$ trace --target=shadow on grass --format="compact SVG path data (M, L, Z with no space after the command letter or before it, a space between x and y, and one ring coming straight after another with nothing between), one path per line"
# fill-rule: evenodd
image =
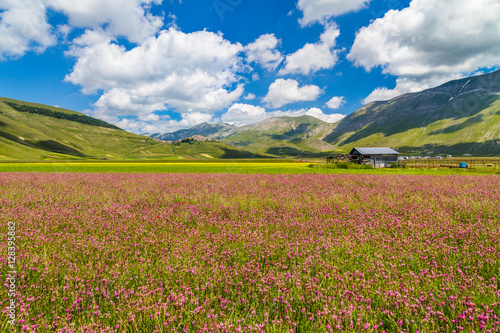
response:
M291 130L283 134L286 136L306 135L311 126L311 124L307 123L302 123L294 129Z
M245 159L250 158L254 158L258 159L263 158L269 158L269 156L258 154L247 151L242 151L240 150L223 147L224 148L220 148L224 151L223 155L219 158L224 159L236 159L240 158Z
M454 125L448 127L440 130L434 131L429 133L430 135L447 134L453 133L463 129L482 122L483 120L483 115L480 114L468 119L461 123Z
M303 150L298 149L293 147L270 147L266 152L266 153L271 154L282 157L286 157L303 158L311 158L316 157L320 158L325 157L330 155L330 153L326 152L311 152Z
M288 147L270 147L266 152L266 153L279 156L292 156L296 157L301 156L308 156L314 154L309 152L297 149L298 148Z
M86 155L75 149L71 147L65 145L53 140L35 141L23 140L16 136L2 131L0 131L0 136L6 139L16 143L30 148L37 149L57 153L65 154L77 157L87 157Z
M53 152L58 153L65 154L78 157L86 157L86 155L79 151L73 148L56 141L52 140L42 140L44 141L39 141L33 144L37 147L44 150Z

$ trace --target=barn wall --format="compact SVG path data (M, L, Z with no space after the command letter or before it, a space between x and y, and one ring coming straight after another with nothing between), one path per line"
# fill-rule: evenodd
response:
M375 155L370 157L370 164L378 168L390 167L391 162L392 163L398 163L398 156L394 155L388 155L390 156L382 155Z

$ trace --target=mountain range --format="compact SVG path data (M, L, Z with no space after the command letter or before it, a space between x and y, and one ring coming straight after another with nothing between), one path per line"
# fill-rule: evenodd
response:
M386 146L394 148L405 154L443 154L485 156L500 156L500 71L448 82L440 86L415 93L408 93L387 101L373 102L335 123L328 123L310 116L270 118L245 126L238 126L222 123L202 123L191 128L163 134L159 133L146 136L129 133L103 121L81 113L56 107L4 98L0 98L0 160L18 159L22 160L59 159L181 159L288 157L320 157L335 153L347 152L355 146ZM210 138L215 141L201 142L194 140L177 141L197 135Z
M238 147L257 153L278 156L308 156L317 155L321 152L332 150L334 147L323 140L334 129L335 125L330 123L325 122L314 117L305 115L298 117L289 117L269 118L254 124L239 127L223 123L212 124L204 123L197 125L192 128L165 134L152 134L151 137L163 140L177 140L194 135L202 135L210 138L215 139L227 144Z
M415 93L404 94L388 101L373 102L333 124L308 116L296 117L270 118L251 125L238 127L223 123L213 124L204 123L188 129L166 134L153 134L152 137L167 140L175 140L197 134L220 140L225 143L241 147L254 152L277 155L299 156L328 151L347 152L356 146L389 146L409 154L471 154L479 156L500 156L500 70L490 73L448 82L440 86Z

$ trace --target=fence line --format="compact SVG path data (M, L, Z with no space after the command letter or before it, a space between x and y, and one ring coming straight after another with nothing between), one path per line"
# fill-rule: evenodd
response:
M470 168L478 167L498 169L500 165L500 160L478 159L458 159L454 160L446 159L438 160L440 159L409 159L404 161L407 167L412 168L437 168L444 167L453 168L459 168L461 163L467 163L467 167Z

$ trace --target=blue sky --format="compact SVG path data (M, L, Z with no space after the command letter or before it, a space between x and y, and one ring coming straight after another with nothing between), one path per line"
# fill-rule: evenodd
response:
M496 70L500 64L500 3L496 0L283 0L275 1L253 0L79 0L0 0L0 96L53 105L83 112L137 133L167 132L190 127L204 121L222 121L238 125L253 123L271 116L296 116L307 114L333 122L375 100L387 100L404 93L418 91L461 77Z

